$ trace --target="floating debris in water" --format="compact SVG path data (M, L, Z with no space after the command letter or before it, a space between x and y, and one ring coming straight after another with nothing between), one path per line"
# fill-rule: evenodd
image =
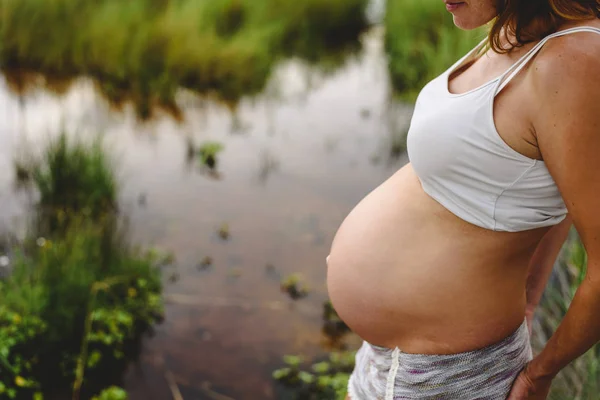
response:
M40 247L44 247L46 244L46 239L42 237L41 237L36 240L36 244Z
M222 151L224 147L223 144L216 142L206 142L201 145L197 151L197 153L203 165L207 166L211 169L215 169L217 162L217 154Z
M309 291L308 287L302 281L302 279L299 274L292 274L285 279L281 283L281 290L289 294L292 299L296 300L307 296Z
M198 269L203 271L206 270L212 266L213 262L213 261L212 257L208 256L207 256L203 258L197 267Z
M0 256L0 266L2 267L6 267L10 264L10 260L8 256L4 255L2 256Z
M229 226L227 223L223 223L219 229L218 234L220 238L224 240L228 240L230 237L230 233Z
M18 183L23 184L31 181L32 175L33 177L32 167L28 165L23 162L16 161L14 165L15 169L15 178Z
M242 269L238 267L234 268L232 268L228 273L229 276L235 278L237 278L241 276L242 274Z
M277 270L273 264L266 264L265 269L265 274L271 278L278 280L278 281L281 280L281 275L279 271Z
M173 283L179 280L180 276L181 275L177 272L173 272L169 277L169 282Z

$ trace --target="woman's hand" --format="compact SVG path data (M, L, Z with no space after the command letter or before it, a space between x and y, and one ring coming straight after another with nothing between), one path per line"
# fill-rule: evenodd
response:
M517 377L514 382L508 397L507 400L546 400L548 396L552 382L552 378L541 378L535 379L530 376L529 371L529 363L526 366Z

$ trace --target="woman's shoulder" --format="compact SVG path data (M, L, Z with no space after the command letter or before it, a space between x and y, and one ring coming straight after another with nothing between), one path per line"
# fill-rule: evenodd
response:
M533 87L542 93L546 90L554 90L558 87L570 86L570 90L581 90L588 91L593 87L600 90L600 79L600 19L588 22L581 22L559 29L561 30L587 26L597 28L599 31L580 31L553 38L547 41L533 62L530 71Z

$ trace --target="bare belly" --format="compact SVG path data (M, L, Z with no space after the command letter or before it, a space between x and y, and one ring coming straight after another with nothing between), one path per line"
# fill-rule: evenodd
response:
M526 274L529 259L547 228L515 233L495 232L474 226L456 217L426 194L409 164L364 198L346 218L340 227L333 241L328 264L328 287L330 298L339 315L359 336L373 344L388 347L398 347L407 353L438 354L449 354L477 349L499 341L516 330L524 319Z

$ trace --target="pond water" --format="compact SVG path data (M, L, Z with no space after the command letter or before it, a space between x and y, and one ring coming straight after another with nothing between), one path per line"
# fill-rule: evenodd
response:
M404 152L399 149L412 109L391 100L381 28L373 28L362 37L363 49L334 72L325 73L294 59L280 64L262 95L244 101L233 111L218 103L182 92L179 98L185 120L178 122L168 115L161 115L148 122L139 122L133 109L113 110L87 79L77 80L59 95L40 89L16 95L5 80L0 82L0 202L3 226L18 231L24 225L27 194L14 189L13 159L24 150L41 148L64 127L71 134L86 137L102 131L121 182L121 203L129 216L133 242L174 252L177 263L165 270L166 320L145 343L141 361L128 371L124 384L133 400L170 399L178 391L184 399L284 399L290 397L270 379L272 370L281 366L283 354L304 354L309 361L323 356L332 344L322 332L322 303L327 299L325 258L335 231L353 205L408 161ZM218 155L217 173L209 174L186 155L189 140L198 145L207 140L224 143L224 151ZM311 288L308 297L295 301L280 290L280 280L297 271ZM353 349L358 343L358 338L348 334L342 342ZM205 256L213 259L210 268L198 268ZM224 239L218 232L226 229L230 235Z

